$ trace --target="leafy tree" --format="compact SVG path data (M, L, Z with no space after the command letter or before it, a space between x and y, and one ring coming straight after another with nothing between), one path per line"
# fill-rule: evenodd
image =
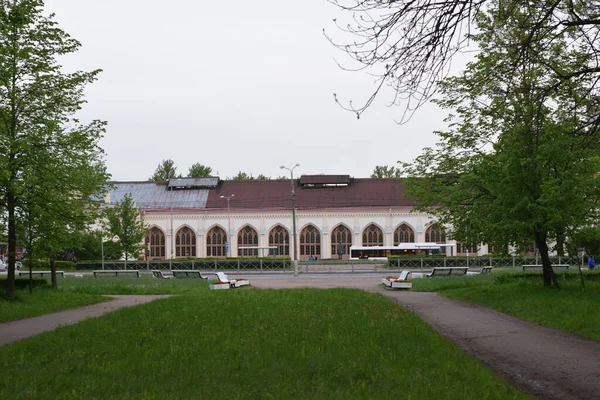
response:
M43 1L38 0L0 1L0 179L2 216L6 219L8 242L8 269L6 296L13 297L17 239L19 232L28 232L29 244L54 254L64 243L65 233L94 213L94 199L102 196L108 176L103 165L103 151L97 144L104 131L105 122L93 121L86 125L80 123L74 116L84 103L83 92L85 85L94 81L100 71L63 73L57 61L58 56L75 52L81 44L61 30L50 16L43 15Z
M122 202L114 207L105 209L104 211L105 223L105 229L109 236L116 237L118 243L120 247L121 253L125 255L126 262L132 257L138 257L143 247L143 240L147 231L147 227L141 219L131 195L127 194Z
M597 257L600 255L600 226L586 226L588 227L583 227L570 235L568 243L569 253L572 254L578 254L580 250L589 255L593 255Z
M256 178L256 180L271 180L271 177L267 176L263 174L259 174Z
M189 168L188 177L193 177L197 178L210 177L212 172L212 168L203 165L199 163L195 163Z
M480 32L472 37L482 51L460 76L447 79L439 85L445 97L438 104L453 111L447 120L450 126L448 131L438 133L440 141L435 149L429 149L411 165L406 166L406 173L414 178L408 180L409 195L415 197L421 206L439 217L440 222L451 227L451 235L460 242L523 246L534 240L542 258L544 286L560 286L551 268L549 243L559 241L577 227L587 225L598 217L597 199L600 193L597 177L600 171L598 128L586 124L591 118L589 111L595 105L586 95L595 83L589 76L564 82L560 78L548 74L544 60L560 60L560 68L566 75L579 70L586 61L579 51L568 46L568 33L553 39L553 46L531 48L535 55L520 55L521 29L532 17L528 4L518 5L510 2L492 1L489 13L479 12L476 19ZM505 11L503 4L512 7ZM504 18L508 11L512 18Z
M376 166L373 172L370 177L373 178L400 178L400 170L398 167L392 166Z
M254 180L257 178L255 178L250 174L245 173L241 171L239 171L238 174L231 178L229 179L234 180Z
M64 249L57 255L57 259L77 262L83 260L100 260L102 257L102 249L104 249L104 259L117 260L121 257L120 246L116 243L110 241L106 242L102 245L103 235L103 231L89 231L79 231L72 234L72 239L70 245Z
M177 167L172 159L165 159L158 165L153 175L149 179L150 181L157 182L163 182L167 181L171 179L181 178L181 175L177 175Z
M447 75L454 56L470 48L470 34L478 29L477 15L479 11L489 10L496 11L500 19L508 21L519 18L523 24L515 28L521 40L517 43L512 57L516 66L527 64L535 57L535 49L561 46L560 41L567 35L573 48L577 48L583 60L577 69L565 71L561 68L561 58L547 60L548 73L559 86L573 79L600 74L600 47L597 39L600 32L599 0L560 0L538 1L506 0L501 3L494 0L327 0L343 10L343 15L351 15L348 21L340 17L334 20L341 31L349 34L350 39L344 42L336 42L329 36L329 41L360 65L358 69L354 64L350 70L366 71L377 77L375 90L369 98L357 107L351 103L345 108L354 112L359 117L372 103L382 89L388 87L392 89L392 104L404 106L403 121L410 117L419 106L429 101L438 89L438 82ZM529 15L526 19L521 18L523 7L527 7Z

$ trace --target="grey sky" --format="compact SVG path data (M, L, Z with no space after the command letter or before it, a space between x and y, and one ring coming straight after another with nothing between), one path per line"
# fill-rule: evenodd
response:
M332 18L349 18L324 0L289 2L278 0L237 0L208 2L187 0L158 1L152 0L46 0L46 10L55 13L61 28L83 43L80 51L61 60L66 70L103 68L99 81L87 87L87 104L81 115L81 120L100 119L108 121L107 133L101 144L107 154L107 166L114 180L146 180L164 158L173 158L181 173L186 173L191 164L198 162L211 167L222 178L233 176L239 171L276 177L283 174L278 165L301 164L294 174L348 174L355 177L368 177L376 165L390 165L399 160L408 161L434 143L433 130L442 128L445 113L431 105L424 107L405 125L396 124L402 109L385 107L390 96L382 96L359 120L352 114L341 109L333 100L333 92L343 100L364 101L374 89L373 78L362 72L347 72L339 69L334 60L349 61L347 56L329 44L321 30L337 35Z

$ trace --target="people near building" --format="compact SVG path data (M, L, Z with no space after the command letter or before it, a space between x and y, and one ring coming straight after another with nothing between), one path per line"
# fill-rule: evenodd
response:
M593 270L594 269L596 264L595 261L594 257L591 254L588 258L588 266L589 270Z

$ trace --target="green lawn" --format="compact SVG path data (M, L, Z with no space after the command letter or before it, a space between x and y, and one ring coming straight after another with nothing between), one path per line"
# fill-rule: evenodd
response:
M352 399L390 398L423 399L437 398L452 399L498 399L527 398L524 394L502 381L412 314L381 295L348 289L330 289L261 290L249 288L225 291L210 291L205 288L198 291L190 290L187 294L121 310L0 348L0 393L10 393L11 399L197 399L201 398Z
M31 295L28 289L22 290L18 290L15 298L9 299L0 295L0 323L38 316L41 315L80 307L101 302L110 301L110 298L96 294L91 294L59 291L48 288L35 288Z
M600 341L600 280L585 280L586 290L582 290L581 282L575 274L567 276L559 275L561 290L543 287L541 275L533 276L525 276L521 274L513 277L509 275L502 275L490 282L480 281L468 286L443 289L440 293L442 295L483 305L514 316L550 327L579 334Z

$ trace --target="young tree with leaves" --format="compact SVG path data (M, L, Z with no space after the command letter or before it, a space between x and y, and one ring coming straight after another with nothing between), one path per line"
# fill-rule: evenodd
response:
M370 177L373 178L379 179L384 178L400 178L400 170L398 167L392 166L376 166L373 172Z
M104 215L105 220L104 229L108 232L108 236L116 238L122 253L125 257L126 262L132 257L137 258L143 247L143 240L147 232L147 225L141 220L139 211L136 207L131 195L127 194L122 202L113 207L104 209Z
M167 181L171 179L181 178L181 175L177 175L177 167L175 166L175 162L171 159L165 159L158 165L153 175L149 179L150 181L157 182L163 182Z
M2 190L1 204L7 225L8 247L8 269L6 296L14 296L14 284L17 237L18 230L36 232L36 239L50 240L48 232L62 232L77 223L69 220L71 213L84 213L94 208L93 198L103 195L108 177L103 164L103 152L98 143L104 131L105 122L93 121L85 126L73 116L85 102L83 92L86 85L94 81L100 71L63 73L57 61L57 57L78 51L80 43L61 30L51 16L43 15L44 2L40 0L0 0L0 186ZM19 226L25 222L34 224L23 229ZM41 221L45 217L55 222Z
M491 0L490 12L479 12L476 19L480 32L471 37L482 50L461 76L447 79L439 85L445 98L438 103L453 112L447 120L450 127L449 131L439 132L440 142L406 167L405 174L419 179L408 179L409 195L417 199L421 208L438 216L440 222L451 227L453 238L466 243L491 243L521 247L534 240L542 258L544 286L559 286L549 259L550 244L559 241L573 229L586 224L598 217L597 199L600 194L600 186L597 177L600 172L600 145L598 129L586 124L593 116L588 112L595 102L587 96L595 82L590 75L563 82L560 78L547 73L549 59L567 74L580 70L587 61L577 49L569 48L569 34L553 38L553 47L532 47L533 54L519 54L523 28L532 18L529 4L518 5L498 0ZM505 11L503 4L512 7Z
M212 168L204 165L200 163L195 163L189 168L188 175L186 176L193 178L199 178L210 177L212 173Z

